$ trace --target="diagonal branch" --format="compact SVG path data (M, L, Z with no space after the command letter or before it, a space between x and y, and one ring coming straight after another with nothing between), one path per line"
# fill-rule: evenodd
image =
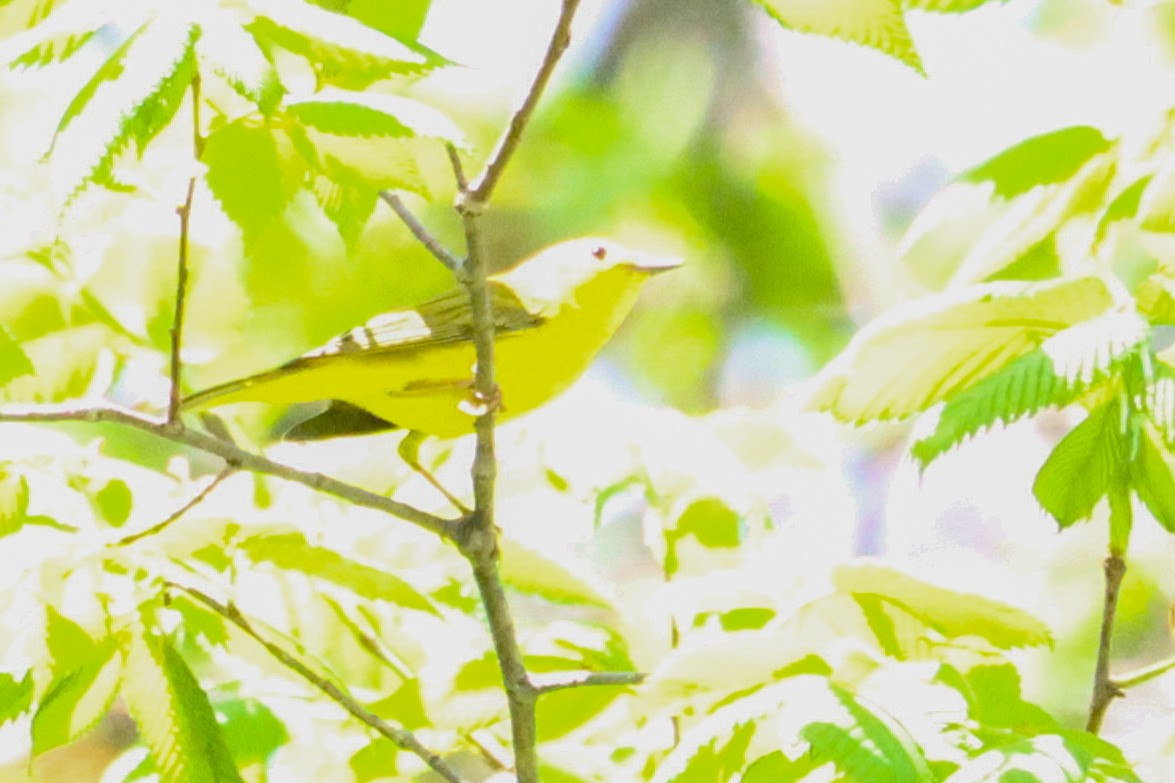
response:
M1109 671L1110 665L1112 633L1121 583L1126 570L1126 563L1123 556L1113 551L1104 561L1105 583L1102 620L1101 626L1093 692L1085 730L1093 734L1097 734L1112 701L1123 695L1120 685L1112 679Z
M201 490L191 499L177 510L169 515L162 521L148 528L126 536L114 542L111 546L125 546L147 537L160 533L206 499L221 483L235 473L237 469L230 463Z
M272 460L201 432L187 428L180 422L170 423L125 409L112 406L74 408L54 405L0 406L0 422L67 422L114 423L130 427L219 457L233 467L285 479L342 499L358 506L374 509L402 519L451 541L455 540L462 520L443 518L325 475L301 470Z
M505 168L521 140L523 133L558 62L571 40L571 22L581 0L563 0L559 17L540 66L525 97L500 138L481 174L462 191L466 207L476 213L487 204Z
M356 718L394 743L402 749L419 757L434 771L449 783L463 783L464 779L440 756L423 745L412 732L390 724L365 708L361 704L330 680L311 669L309 665L282 647L261 635L241 612L231 603L221 603L198 589L168 582L168 587L183 592L232 623L257 642L273 657L288 669L305 679Z
M387 190L381 190L378 195L395 213L419 242L443 265L455 275L460 275L462 262L445 248L440 243L416 217L403 202L399 195Z

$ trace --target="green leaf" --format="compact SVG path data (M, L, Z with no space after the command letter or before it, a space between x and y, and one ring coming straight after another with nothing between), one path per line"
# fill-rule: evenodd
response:
M828 36L876 49L904 63L924 75L923 67L906 24L901 0L823 0L819 3L808 0L756 0L780 25L797 31Z
M347 15L373 28L402 41L415 41L420 33L431 5L431 0L399 0L395 3L390 3L383 0L343 0L341 10Z
M269 115L276 109L286 91L273 64L254 38L244 30L233 16L220 8L209 7L200 18L201 35L196 46L198 57L213 71L223 77L233 90L254 104L262 114Z
M54 63L64 62L78 52L93 36L96 32L110 22L110 15L107 9L85 4L72 3L61 9L53 9L50 2L50 13L26 30L0 43L0 61L8 64L12 68L39 68Z
M1115 307L1115 295L1106 282L1094 276L1031 284L997 283L979 285L914 302L882 317L859 332L844 352L814 379L809 405L856 423L907 417L951 398L1041 345L1049 337L1075 324L1091 319Z
M1175 280L1164 274L1152 274L1141 282L1135 292L1136 304L1139 312L1146 317L1149 322L1156 324L1171 325L1175 324Z
M1114 177L1117 166L1117 156L1111 150L1092 157L1069 178L1056 183L1046 183L1011 201L1003 208L1003 212L982 234L959 264L953 278L954 283L988 280L1005 273L1008 268L1031 260L1043 243L1056 246L1059 232L1071 225L1075 216L1101 209L1106 192Z
M32 671L28 670L18 682L13 675L0 672L0 728L8 722L15 719L31 708L35 689Z
M0 475L0 536L6 536L18 532L24 525L29 524L28 508L29 502L29 489L27 479L23 474L2 471Z
M123 662L114 637L109 638L97 646L87 636L85 646L90 650L80 665L65 674L56 674L35 712L32 721L32 751L35 756L71 742L92 728L106 714L114 700L121 679Z
M1175 480L1161 445L1156 442L1151 428L1144 425L1138 454L1131 464L1131 483L1135 492L1160 525L1169 532L1175 533Z
M985 728L1004 728L1024 732L1040 732L1053 731L1060 727L1058 722L1043 709L1022 699L1020 674L1012 664L975 666L959 677L943 677L942 681L955 687L968 700L968 715Z
M741 516L720 499L711 497L693 501L677 519L675 534L680 537L693 535L703 546L710 548L730 548L739 546L745 538L745 532Z
M365 598L391 602L407 608L440 615L429 599L403 580L387 572L359 562L327 548L312 546L300 532L252 536L240 542L238 547L254 562L271 564L281 569L294 571L335 584Z
M998 198L1011 199L1041 185L1062 183L1072 177L1096 155L1109 149L1113 143L1097 129L1089 126L1075 126L1028 138L958 176L960 181L978 183L990 181Z
M107 60L75 97L61 119L53 140L52 156L64 192L72 195L89 183L111 184L116 157L133 141L139 154L172 120L196 72L195 43L200 31L198 27L182 19L161 15L144 24Z
M275 751L289 741L289 735L285 725L265 704L255 699L237 697L217 701L215 707L222 720L221 728L230 754L238 766L246 766L254 764L264 764Z
M903 0L903 7L930 12L947 13L961 13L970 11L993 2L1004 3L1008 0Z
M19 344L14 340L4 328L0 326L0 386L7 384L14 379L26 375L32 375L35 371L34 366Z
M1142 409L1156 429L1164 446L1168 449L1175 447L1175 369L1160 355L1159 360L1153 362L1152 377L1148 379L1142 394Z
M94 500L105 520L113 527L118 528L125 524L129 517L133 506L133 496L127 484L120 479L113 479L105 484L94 496Z
M207 166L206 181L211 192L220 203L225 213L244 233L247 241L258 234L283 212L296 192L303 187L307 172L305 161L285 136L276 134L265 122L252 117L246 117L223 126L211 134L206 141L202 161Z
M867 562L839 565L833 573L833 583L838 590L857 596L869 596L898 608L916 618L926 626L951 639L966 636L976 636L1001 649L1050 643L1051 637L1046 625L1028 613L1003 603L972 594L959 592L928 583L889 567Z
M262 4L264 11L245 27L263 47L276 45L306 59L322 83L359 89L396 74L419 74L438 64L429 57L388 36L357 21L304 3L276 0Z
M1095 245L1103 242L1111 226L1118 221L1134 218L1137 213L1142 195L1146 190L1154 175L1146 175L1136 180L1115 196L1111 202L1107 205L1098 222L1095 237Z
M232 758L208 698L184 660L165 637L153 631L142 629L137 633L128 633L124 638L127 654L122 694L163 783L243 783Z
M462 133L445 114L425 104L400 96L327 89L311 97L287 103L286 113L305 126L333 135L394 138L419 137L440 139L462 146L466 145Z
M1044 509L1056 519L1062 529L1091 516L1098 501L1123 481L1125 448L1119 403L1116 399L1095 409L1057 444L1038 473L1033 486L1034 494Z
M567 557L540 551L507 535L502 535L499 545L501 553L500 576L507 586L520 592L536 595L554 603L593 606L609 608L612 604L585 566Z
M1167 159L1144 187L1137 207L1140 226L1150 231L1175 232L1175 159Z
M57 402L82 395L87 391L99 367L99 357L121 344L108 328L99 324L92 323L48 334L25 342L21 346L35 368L35 372L12 380L0 390L0 400L20 403Z
M916 442L910 451L923 468L933 460L969 437L998 424L1006 424L1049 407L1062 407L1075 401L1086 392L1118 373L1148 345L1149 329L1146 323L1133 312L1116 310L1058 332L1043 342L1039 348L1023 356L949 400L942 410L934 433Z
M830 683L827 688L836 705L823 707L832 714L826 720L814 720L802 729L801 736L810 743L810 754L818 760L827 759L850 780L861 781L903 783L930 783L936 780L923 753L914 740L898 722L879 708L854 697L848 690Z

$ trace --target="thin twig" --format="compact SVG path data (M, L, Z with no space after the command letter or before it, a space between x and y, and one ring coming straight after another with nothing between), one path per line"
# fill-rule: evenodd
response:
M1119 685L1111 677L1109 672L1113 626L1121 583L1126 570L1125 560L1120 554L1111 553L1103 563L1105 577L1104 602L1093 690L1086 730L1093 734L1097 734L1101 726L1110 703L1116 698L1124 695Z
M237 469L230 463L197 494L177 510L160 522L146 529L124 537L114 542L111 546L123 546L131 544L143 538L155 535L161 532L203 501L225 480L235 473Z
M1123 690L1140 685L1165 674L1175 669L1175 657L1171 657L1164 660L1117 677L1112 678L1113 683L1119 690Z
M455 275L460 275L462 262L445 248L439 242L416 217L403 202L399 195L387 190L379 191L380 198L392 209L421 245L425 247L431 254Z
M232 623L265 648L267 652L284 666L309 682L350 713L354 717L394 743L402 749L419 757L435 772L450 783L464 783L464 779L440 756L426 747L408 730L393 726L365 708L331 681L315 672L303 661L285 649L261 635L241 612L231 603L223 604L198 589L168 582L168 586L187 594Z
M485 206L511 157L521 140L523 133L558 62L571 40L571 22L581 0L563 0L559 18L540 66L525 97L503 133L482 172L467 188L463 189L468 206L476 212Z
M459 152L454 144L450 143L446 143L446 150L459 192L468 190L468 182L460 156Z
M181 354L183 330L186 307L189 269L190 233L191 216L197 179L197 174L192 174L189 179L184 202L176 210L180 222L175 303L173 322L170 332L169 398L167 410L167 420L174 423L178 418L182 396L181 382L182 362ZM195 73L192 79L193 154L196 160L200 159L203 149L203 140L200 130L200 116L201 84L199 74Z
M74 408L54 405L0 406L0 422L66 422L115 423L147 432L157 437L185 445L221 458L231 466L261 474L270 475L304 485L314 490L340 498L358 506L374 509L402 519L451 541L455 540L462 521L437 516L322 474L305 471L277 462L201 432L187 428L180 422L170 423L132 411L112 406Z
M584 672L571 675L564 673L547 676L532 676L534 690L539 696L561 690L573 688L604 686L627 686L640 684L647 678L647 674L639 672Z

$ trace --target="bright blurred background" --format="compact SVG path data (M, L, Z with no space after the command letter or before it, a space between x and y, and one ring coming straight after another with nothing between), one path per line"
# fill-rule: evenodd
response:
M920 475L903 455L909 425L852 432L795 409L803 384L871 317L934 286L922 272L958 249L925 247L904 254L903 235L951 176L1029 135L1081 122L1111 134L1147 126L1169 107L1175 81L1175 1L1114 4L1100 0L1012 0L963 15L909 15L928 77L869 49L783 31L754 5L733 0L584 0L574 44L485 218L487 249L500 264L574 234L606 235L649 251L681 255L689 266L650 285L639 308L583 383L529 425L562 433L578 447L543 457L571 476L609 472L597 463L615 459L614 438L669 438L660 447L686 452L764 503L781 534L776 552L784 572L817 571L848 555L880 555L948 585L1022 605L1049 621L1058 637L1054 650L1027 653L1031 694L1076 726L1086 710L1100 605L1104 525L1089 524L1059 535L1030 494L1031 479L1067 416L1061 413L977 439ZM197 248L188 343L194 389L274 365L380 311L421 300L450 282L384 209L349 248L307 197L241 261L241 241L206 195L195 212ZM68 211L61 230L75 247L74 267L118 317L138 321L163 346L172 284L176 202L189 171L181 128L150 150L138 176L149 199L110 200L91 192ZM414 93L447 111L469 135L472 161L482 160L534 71L557 11L551 0L434 0L420 40L461 62L411 87ZM65 67L0 75L0 258L48 245L59 229L50 173L38 162L67 99L106 53L94 45ZM1152 523L1138 525L1119 618L1118 668L1131 668L1175 652L1166 629L1167 605L1175 591L1174 546ZM1111 709L1104 733L1139 759L1144 780L1175 780L1174 684L1168 676L1139 689ZM452 249L461 246L443 154L434 149L417 161L437 187L413 208ZM592 553L610 579L640 581L647 563L624 553L634 543L622 503ZM148 362L121 372L115 391L128 404L161 398L159 367ZM149 463L149 445L112 432L109 439ZM506 493L503 518L526 518L527 505ZM678 441L682 419L662 406L692 416L698 437ZM370 451L335 455L354 469ZM520 482L506 453L503 486ZM272 423L272 412L257 412L259 432Z

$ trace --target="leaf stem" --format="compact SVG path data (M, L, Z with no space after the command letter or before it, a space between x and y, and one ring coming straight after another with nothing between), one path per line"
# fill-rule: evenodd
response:
M541 678L532 678L535 692L540 696L549 693L572 688L610 686L627 686L640 684L647 678L647 674L640 672L583 672L570 675L563 673Z
M1116 552L1112 552L1103 563L1105 582L1103 609L1093 689L1086 727L1087 732L1098 734L1110 703L1116 698L1124 695L1119 683L1112 679L1109 672L1113 626L1121 583L1126 571L1125 557Z
M368 710L333 682L311 669L309 665L282 647L261 635L244 615L231 603L222 603L198 589L168 582L167 587L183 592L223 617L256 641L274 658L284 666L306 680L357 719L387 738L402 749L419 757L435 772L450 783L464 783L464 779L440 756L423 745L412 732L390 724Z

